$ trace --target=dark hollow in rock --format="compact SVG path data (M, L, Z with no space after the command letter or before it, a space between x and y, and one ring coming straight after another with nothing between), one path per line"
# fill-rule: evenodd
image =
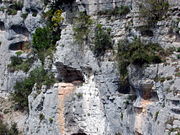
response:
M170 110L172 111L172 112L176 114L180 115L180 110L176 108L174 108Z
M134 91L134 89L129 82L129 80L125 80L125 81L120 82L118 92L124 94L135 94Z
M84 78L82 73L81 71L71 67L64 65L61 63L56 63L56 66L59 74L58 75L57 79L60 81L67 82L67 83L80 82L84 82Z
M74 135L88 135L84 133L73 133L75 134L71 134Z
M142 36L147 36L152 37L154 35L152 30L145 30L141 31L141 33Z
M29 33L26 27L19 25L14 25L10 27L12 28L11 29L18 34L21 34L27 36L29 35Z
M178 106L180 106L180 100L173 100L171 101L173 105Z
M22 40L21 42L13 43L9 45L9 50L15 51L19 50L23 50L24 44L24 42Z
M150 84L147 88L147 85L146 87L142 87L142 91L140 93L142 98L146 100L156 101L160 100L158 98L157 92L156 92L152 90L152 86Z
M5 30L4 22L0 21L0 30L3 31Z

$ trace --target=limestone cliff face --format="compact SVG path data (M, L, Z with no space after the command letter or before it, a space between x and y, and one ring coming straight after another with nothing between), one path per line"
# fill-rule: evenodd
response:
M180 79L178 74L180 71L180 60L175 57L179 53L175 51L166 58L166 62L159 64L153 64L142 68L131 65L128 68L128 78L131 91L122 91L119 82L120 74L119 76L115 55L117 48L116 44L119 40L127 38L131 40L135 37L139 37L146 42L151 41L159 44L164 48L174 47L176 48L180 47L179 35L172 32L170 32L175 20L179 18L180 5L180 0L169 0L170 8L166 19L157 23L157 27L153 29L153 36L147 36L142 34L139 28L142 24L137 12L137 0L75 0L72 4L64 5L64 9L63 14L64 20L62 24L61 38L57 43L56 51L53 57L53 61L51 70L55 75L58 81L53 87L49 88L43 86L41 92L38 93L35 86L29 97L29 113L24 121L24 127L23 131L25 135L74 135L78 134L89 135L167 135L178 135L180 131ZM8 16L4 13L1 13L0 22L2 29L0 33L2 43L0 47L0 52L2 56L0 60L1 65L0 78L1 83L0 88L0 92L13 90L13 86L16 80L26 77L29 73L18 72L10 73L7 68L10 58L18 50L9 50L9 46L13 45L17 43L31 40L31 36L36 28L44 25L41 19L41 12L45 10L45 6L41 0L25 0L23 9L14 16ZM91 41L82 47L75 41L73 28L74 28L73 18L79 13L84 11L89 14L96 24L101 24L106 28L111 28L111 34L114 44L114 51L108 50L102 58L96 58L90 48L94 45ZM131 12L125 16L114 16L98 15L98 12L113 8L122 5L127 5L131 7ZM25 20L22 19L21 14L28 10L28 14ZM18 30L23 27L23 33L16 32L16 27ZM94 25L90 27L92 31L96 28ZM38 13L36 17L32 15L34 12ZM43 119L39 119L40 114L44 116ZM176 25L180 28L180 23ZM29 54L24 54L25 58ZM50 64L46 60L47 65ZM34 66L38 65L38 61ZM95 36L92 33L91 37Z

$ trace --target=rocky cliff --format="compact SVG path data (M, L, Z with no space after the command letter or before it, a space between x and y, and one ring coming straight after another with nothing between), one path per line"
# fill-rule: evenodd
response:
M143 29L144 23L139 13L139 4L140 0L85 0L59 1L59 6L62 10L62 23L57 26L61 29L59 38L56 44L56 48L51 57L47 56L42 64L37 56L30 48L25 48L26 43L32 43L33 35L37 28L46 26L44 19L44 12L49 11L49 3L41 0L24 0L21 9L18 9L16 14L9 13L9 7L16 1L5 1L1 2L0 21L0 33L1 39L0 52L1 56L0 63L0 95L2 102L0 112L5 122L9 123L16 122L21 133L25 135L123 135L180 135L180 62L179 58L180 38L180 13L180 0L169 0L169 6L166 17L161 20L157 21L156 26L149 29ZM122 74L119 72L117 56L118 50L118 42L126 39L131 43L135 38L139 38L143 43L158 43L165 51L169 55L163 55L163 61L156 63L152 63L141 66L132 63L127 66L127 82L125 87L122 86L121 79ZM14 90L15 84L31 75L32 70L43 65L46 72L52 72L57 81L50 86L43 85L38 89L38 82L33 86L31 94L28 97L28 112L19 111L10 107L14 102L9 100ZM106 49L102 56L96 56L93 49L95 45L96 33L97 29L96 25L100 25L105 29L110 29L110 35L112 44L111 48ZM90 18L92 21L88 27L88 36L84 37L82 43L77 42L75 28L80 25L82 20L77 22L79 13L86 13L87 18L86 21ZM13 70L8 66L11 62L11 57L16 56L18 51L22 51L20 57L24 60L31 58L35 58L27 72L20 70ZM124 14L120 11L116 12L111 10L121 7L129 7L128 12ZM4 107L8 104L9 107ZM85 33L78 33L83 35Z

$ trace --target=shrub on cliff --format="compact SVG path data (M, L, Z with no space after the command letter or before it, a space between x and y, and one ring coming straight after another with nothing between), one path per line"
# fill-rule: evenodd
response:
M49 27L45 27L43 28L37 28L34 34L33 35L33 43L32 41L33 45L33 49L34 48L38 51L43 51L47 49L51 46L51 41L53 37L53 35L51 35L51 31Z
M55 48L56 43L60 38L61 29L60 28L61 23L64 18L61 16L62 12L63 11L59 9L57 10L50 9L50 10L43 14L45 15L43 16L47 24L47 26L42 28L37 28L34 34L33 35L33 42L32 40L34 50L38 55L39 59L44 63L45 56L52 55L52 52Z
M14 3L10 5L7 9L8 16L9 15L16 15L18 10L22 10L23 6L23 3L19 1L20 2L12 2Z
M33 65L34 59L32 58L30 58L26 60L24 60L18 56L14 56L12 57L11 58L11 62L8 66L8 70L9 68L10 72L12 72L16 71L21 70L25 72L28 72L31 67L32 63Z
M52 54L53 53L48 53L55 49L56 41L61 37L53 31L50 27L45 27L43 28L37 28L34 34L33 35L33 42L32 40L33 46L32 44L34 52L37 53L37 54L39 58L42 62L43 64L44 62L45 57Z
M41 89L42 84L43 85L50 86L55 83L55 80L52 74L46 72L43 68L44 67L40 67L40 68L35 69L32 71L31 72L28 78L27 78L22 81L16 82L15 86L14 87L15 90L13 94L12 92L12 100L16 102L19 107L20 110L28 110L28 96L31 94L32 90L33 87L36 82L37 86L36 84L37 89Z
M149 64L158 63L162 62L162 58L161 54L164 52L163 48L161 48L158 44L150 43L146 44L142 43L140 39L136 39L131 43L130 43L126 41L120 41L118 44L118 54L117 54L119 70L121 75L121 79L123 80L126 79L127 75L127 67L129 64L133 64L141 67L142 66L145 64Z
M110 29L103 29L102 25L100 24L99 23L96 27L95 32L95 45L93 49L93 51L96 57L101 56L103 56L106 50L108 49L112 49L113 47L112 39L111 38L110 33Z
M169 5L168 0L143 0L139 5L140 17L144 18L145 21L148 26L150 27L154 26L157 22L162 20L165 16L169 8Z
M126 15L130 12L130 8L127 6L121 5L120 7L116 7L113 9L112 9L101 11L98 12L98 15L110 15L108 16L115 15L120 15L121 16Z
M89 39L88 38L90 30L90 26L91 26L93 22L90 18L90 16L89 16L85 13L84 12L80 12L79 15L75 20L75 25L73 31L74 29L74 36L77 42L77 43L81 44L85 41Z
M54 0L50 3L51 7L51 8L55 9L59 9L63 4L71 4L76 0ZM47 1L48 0L46 0L46 1Z
M2 120L0 118L0 135L18 135L19 133L17 128L17 124L16 123L12 124L10 128L9 128L7 124L4 124Z

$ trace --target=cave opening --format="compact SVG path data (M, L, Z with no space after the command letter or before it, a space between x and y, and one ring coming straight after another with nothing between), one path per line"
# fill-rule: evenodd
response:
M26 27L18 25L15 25L11 26L11 28L15 33L20 34L27 36L29 35L29 33Z
M142 36L146 36L153 37L153 35L154 35L152 30L146 29L147 30L142 30L141 33Z
M56 65L58 72L57 80L60 82L73 83L83 83L84 81L84 77L81 71L71 67L64 65L61 63L56 63Z
M141 97L145 100L154 101L158 101L159 99L157 93L158 92L156 92L151 89L142 89L141 93Z
M84 133L73 133L75 134L70 134L73 135L88 135Z
M0 30L3 31L5 30L5 27L4 22L0 21Z
M27 42L21 41L22 42L13 43L9 45L9 50L13 51L24 50L25 46L26 46Z

